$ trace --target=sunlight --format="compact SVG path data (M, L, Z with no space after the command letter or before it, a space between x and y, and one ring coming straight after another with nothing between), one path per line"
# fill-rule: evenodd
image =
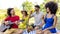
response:
M0 0L0 9L6 9L10 7L16 7L20 9L22 9L22 3L26 1L26 0ZM34 4L40 4L44 1L42 0L27 0L29 1L33 3Z

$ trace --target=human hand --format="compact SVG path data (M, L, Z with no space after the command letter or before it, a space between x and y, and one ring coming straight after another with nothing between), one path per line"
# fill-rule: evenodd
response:
M18 25L18 21L13 22Z
M48 30L49 29L45 29L41 32L44 32Z
M37 26L36 25L35 30L38 30L40 28Z
M5 21L4 24L7 25L9 24L8 21Z

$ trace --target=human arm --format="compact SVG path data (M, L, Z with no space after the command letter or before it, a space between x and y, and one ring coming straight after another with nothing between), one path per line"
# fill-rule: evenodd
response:
M54 22L52 26L45 29L44 31L51 29L56 27L57 21L57 16L52 17L54 18Z

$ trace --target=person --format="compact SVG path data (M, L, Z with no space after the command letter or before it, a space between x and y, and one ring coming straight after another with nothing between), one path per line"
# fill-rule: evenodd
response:
M17 33L15 34L20 33L24 30L22 30L18 29L18 27L19 21L18 23L19 19L20 21L19 16L15 15L15 13L14 8L8 8L7 11L8 16L6 17L4 21L5 25L8 25L8 23L10 20L12 24L13 22L13 25L11 25L11 29L6 30L4 33L4 34L12 34L12 32ZM9 32L10 33L8 33L8 32Z
M14 24L10 27L13 28L18 28L18 22L16 21L20 20L19 17L20 16L15 15L15 13L14 8L8 8L7 11L8 16L5 18L6 23L4 24L8 24L8 21L10 21Z
M32 25L28 25L26 30L23 31L23 34L36 34L36 31L35 31L33 26Z
M19 28L22 29L26 29L27 24L28 26L29 16L26 10L22 10L21 12L23 15L22 19L23 21L23 22L19 24Z
M41 30L39 28L37 31L36 29L36 34L41 34Z
M42 16L44 15L42 11L40 11L40 6L39 5L35 5L35 10L33 14L31 10L30 13L30 18L33 17L34 17L35 21L34 25L36 28L34 29L38 29L40 25L42 22Z
M42 33L45 34L49 34L47 33L52 34L56 34L58 32L56 30L57 18L56 14L58 7L57 3L56 3L52 1L51 1L47 3L46 2L45 6L47 13L43 18L42 20L42 24L46 24L44 25L46 26L42 27Z

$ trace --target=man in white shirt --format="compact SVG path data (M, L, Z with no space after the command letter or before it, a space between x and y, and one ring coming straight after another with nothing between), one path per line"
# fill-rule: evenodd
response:
M31 14L32 15L29 17L34 17L35 19L34 27L35 26L40 26L40 25L42 22L43 13L44 12L40 11L40 6L39 5L35 5L35 12Z

